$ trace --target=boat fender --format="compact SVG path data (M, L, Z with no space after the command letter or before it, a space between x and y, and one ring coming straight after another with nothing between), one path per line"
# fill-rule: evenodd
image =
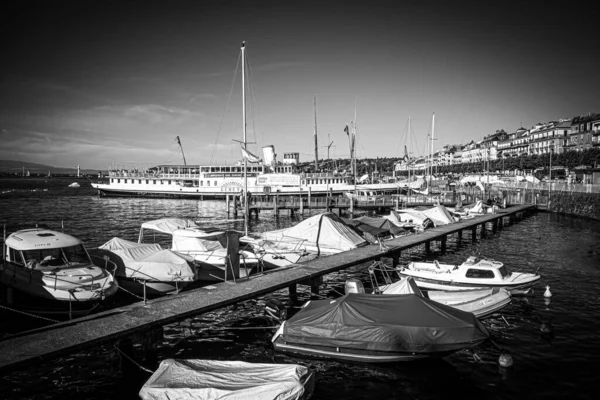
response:
M500 366L505 367L509 367L513 365L513 360L511 355L506 353L502 353L499 357L498 361Z
M547 284L546 289L544 293L544 297L548 298L551 297L552 297L552 293L550 291L550 285L549 287Z

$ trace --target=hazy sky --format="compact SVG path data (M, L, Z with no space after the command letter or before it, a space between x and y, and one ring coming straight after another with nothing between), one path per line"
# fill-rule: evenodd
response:
M600 31L591 9L576 2L488 2L366 1L335 4L325 1L124 1L19 1L11 7L3 6L0 96L0 159L12 159L66 167L105 168L110 164L145 166L158 163L183 163L175 137L180 137L188 163L233 163L240 158L239 144L232 141L242 139L241 92L241 66L233 85L242 40L246 41L250 69L247 124L250 151L261 154L261 147L272 144L281 158L284 152L299 152L302 160L314 160L314 117L313 98L316 94L320 157L326 157L329 140L331 158L349 157L348 139L343 130L357 112L357 156L362 157L400 157L406 144L414 154L426 154L426 141L435 111L435 148L448 143L465 143L501 129L511 131L540 122L600 111ZM406 134L409 115L412 119L414 136Z

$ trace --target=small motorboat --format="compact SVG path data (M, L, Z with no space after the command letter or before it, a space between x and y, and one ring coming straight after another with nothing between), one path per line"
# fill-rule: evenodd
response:
M185 219L171 218L164 218L143 223L141 227L138 242L143 244L146 231L151 231L169 236L171 240L170 250L192 257L197 270L197 279L203 281L223 281L231 267L229 262L226 235L224 231L211 227L202 228L193 221ZM259 257L251 251L239 250L240 264L240 277L245 277L259 267Z
M0 281L4 287L5 298L3 299L8 306L39 314L48 314L69 316L86 315L115 294L119 287L112 274L105 269L94 265L82 242L75 237L45 228L19 230L6 238L2 265L0 269Z
M142 400L200 399L211 400L223 399L228 400L262 399L267 400L292 400L307 399L313 393L315 382L315 375L312 370L304 366L296 364L279 364L251 363L239 361L219 361L195 359L167 359L162 361L158 368L140 390L139 395Z
M70 188L79 188L80 186L80 184L76 182L72 183L67 186Z
M441 291L433 290L422 292L417 285L412 277L408 277L391 284L379 286L379 292L385 295L394 294L409 294L413 293L430 299L438 303L450 306L460 310L473 313L477 318L482 319L487 317L509 305L511 301L511 295L506 289L496 288L477 289L460 291Z
M194 258L165 249L157 244L141 244L116 237L95 249L91 249L90 253L96 265L102 265L107 262L117 266L115 275L123 288L137 295L152 296L167 294L175 294L181 291L189 283L196 280L196 272L192 262Z
M488 331L472 313L462 311L415 294L391 295L377 295L357 293L351 293L334 300L324 300L310 301L290 319L282 323L272 339L275 350L292 354L349 361L375 363L406 361L429 357L442 357L463 349L478 345L489 337Z
M255 253L261 255L266 265L271 264L276 267L288 266L295 263L305 261L315 257L335 254L370 244L334 213L326 212L308 218L289 228L264 232L257 237L245 236L240 238L240 243L252 245Z
M401 278L412 277L420 288L428 290L444 290L453 291L489 288L504 288L510 291L513 290L522 291L537 284L541 276L535 273L510 272L505 265L501 262L481 257L470 256L465 262L459 265L447 264L442 264L437 261L431 262L412 262L398 269L398 274Z

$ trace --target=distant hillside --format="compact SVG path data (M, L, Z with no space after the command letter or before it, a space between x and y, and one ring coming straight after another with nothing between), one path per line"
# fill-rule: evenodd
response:
M14 174L22 174L23 170L29 171L30 175L46 175L49 170L52 175L76 175L78 168L57 167L41 164L20 161L8 160L0 160L0 174L6 175L7 174L13 175ZM80 169L80 174L89 175L97 175L99 170L92 169Z

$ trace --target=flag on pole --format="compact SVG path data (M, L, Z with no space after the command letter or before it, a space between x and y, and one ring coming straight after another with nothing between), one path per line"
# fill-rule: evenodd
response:
M348 136L349 134L349 129L347 124L344 129L344 131Z
M248 151L242 147L241 149L242 151L242 157L252 163L257 163L262 161L260 158Z

